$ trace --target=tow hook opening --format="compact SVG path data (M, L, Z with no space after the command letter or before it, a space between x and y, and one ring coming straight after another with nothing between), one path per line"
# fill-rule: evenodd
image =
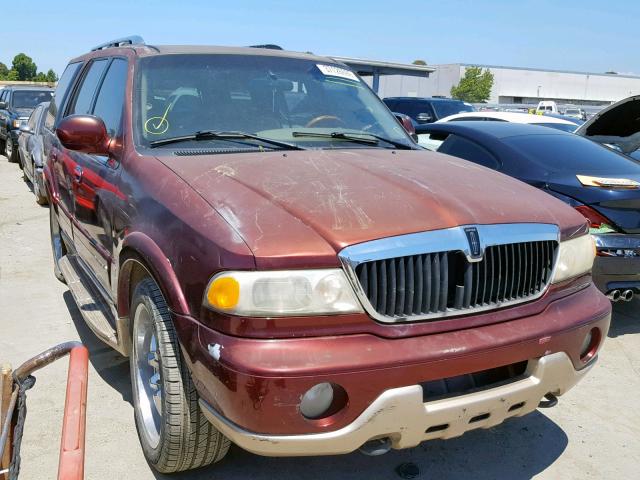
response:
M385 454L389 452L391 448L391 439L387 437L366 441L358 450L363 454L369 456L379 456Z
M558 400L557 396L550 392L549 392L543 397L547 400L541 400L538 406L540 408L551 408L556 406L558 402Z

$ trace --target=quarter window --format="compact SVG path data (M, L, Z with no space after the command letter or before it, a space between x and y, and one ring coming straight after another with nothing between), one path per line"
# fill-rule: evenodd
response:
M114 136L120 133L121 122L128 68L127 61L122 59L114 59L109 67L99 91L93 113L104 121L109 136Z
M58 111L58 110L62 108L62 103L64 102L73 80L82 64L81 62L77 62L68 65L62 75L57 85L55 92L51 101L46 115L45 126L48 130L52 131Z
M476 143L466 139L457 135L449 135L442 145L438 148L438 152L447 154L461 158L478 164L495 170L499 169L500 164L495 157L484 148Z
M74 100L73 105L68 113L71 114L89 114L91 111L95 92L108 63L108 59L100 59L91 63L82 81L82 84Z

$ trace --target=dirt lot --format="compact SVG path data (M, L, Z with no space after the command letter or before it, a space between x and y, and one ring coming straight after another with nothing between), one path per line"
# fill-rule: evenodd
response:
M524 479L533 477L551 479L638 478L640 465L640 301L615 305L612 328L597 366L585 381L561 399L556 409L540 411L489 430L475 431L455 440L430 442L408 451L394 451L382 457L370 458L357 453L342 457L275 459L258 457L234 447L226 459L217 466L178 477L190 479L220 478L291 479L399 478L393 471L402 462L414 462L420 469L420 478ZM84 323L66 287L53 277L48 224L48 209L37 205L18 167L0 156L0 312L0 361L9 361L15 366L34 354L61 341L81 339L91 352L89 381L86 463L86 479L151 479L164 477L153 472L144 460L135 431L127 361L94 338ZM23 446L22 480L56 478L67 363L61 361L38 373L36 386L29 393L29 409Z

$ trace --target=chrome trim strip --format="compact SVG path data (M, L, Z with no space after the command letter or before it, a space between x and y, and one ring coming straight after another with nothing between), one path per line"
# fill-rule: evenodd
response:
M359 264L371 261L431 253L450 251L462 251L470 262L477 262L484 258L485 249L490 246L546 240L560 242L560 230L557 225L533 223L514 223L512 224L466 225L446 229L422 232L385 238L348 246L341 250L338 255L349 280L364 308L371 317L381 322L390 323L425 320L464 315L502 308L534 300L542 296L548 288L555 273L558 258L556 257L549 280L543 289L535 295L520 299L480 307L457 310L452 308L442 312L404 317L394 317L383 315L376 311L364 292L355 271ZM476 227L480 238L481 256L473 258L465 231L468 227Z

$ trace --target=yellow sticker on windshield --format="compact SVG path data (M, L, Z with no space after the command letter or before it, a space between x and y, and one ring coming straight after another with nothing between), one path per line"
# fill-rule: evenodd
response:
M159 135L165 133L169 127L169 123L166 118L171 107L171 105L169 105L162 116L158 116L150 117L144 124L144 130L148 133L154 135Z

